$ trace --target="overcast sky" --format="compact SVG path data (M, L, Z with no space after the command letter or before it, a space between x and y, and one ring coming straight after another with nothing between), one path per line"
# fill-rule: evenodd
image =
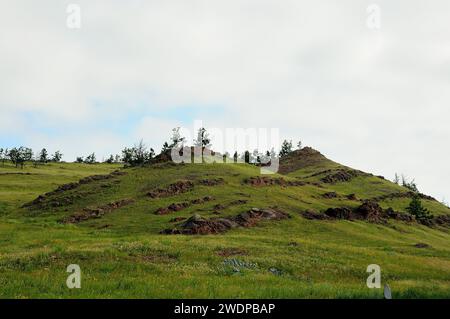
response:
M60 148L66 161L95 151L99 158L115 153L141 139L158 150L174 126L192 127L194 119L201 119L206 127L278 127L282 138L300 139L337 162L392 179L395 171L415 178L421 190L439 199L450 198L449 142L450 138L450 4L449 0L367 1L211 0L147 1L130 0L48 1L0 0L0 147L24 145L37 149L46 147L52 152ZM67 6L72 2L81 7L81 29L67 28ZM373 2L380 8L380 28L368 28L368 9Z

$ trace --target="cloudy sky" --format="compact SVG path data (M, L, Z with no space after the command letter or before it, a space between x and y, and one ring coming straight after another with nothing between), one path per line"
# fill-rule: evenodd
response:
M7 147L21 145L63 151L65 161L95 151L99 158L115 153L141 139L158 149L174 126L192 127L194 120L201 119L206 127L279 128L281 138L301 139L335 161L390 178L397 172L415 178L421 190L438 198L450 198L449 142L450 90L450 2L446 0L373 1L349 0L338 1L260 0L203 0L153 1L145 0L14 1L0 0L0 146ZM81 29L67 28L67 5L75 2L81 9ZM374 13L372 3L380 9L379 28L374 28Z

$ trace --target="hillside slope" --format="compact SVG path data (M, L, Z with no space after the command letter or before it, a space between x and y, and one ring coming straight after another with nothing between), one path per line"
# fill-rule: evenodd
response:
M329 160L313 149L306 148L289 156L281 163L280 174L261 176L257 167L245 164L180 164L162 163L147 167L130 168L73 181L54 189L46 188L44 194L32 201L27 197L18 205L9 205L0 220L0 240L3 250L0 256L0 295L10 297L140 297L167 298L212 297L233 298L245 297L286 298L382 297L382 290L366 288L366 267L370 264L380 264L382 271L382 282L391 285L394 298L450 296L450 255L449 208L422 194L422 202L436 217L431 225L423 225L411 219L405 210L411 198L409 191L382 178L346 167ZM65 266L79 263L84 275L82 290L70 290L65 287Z

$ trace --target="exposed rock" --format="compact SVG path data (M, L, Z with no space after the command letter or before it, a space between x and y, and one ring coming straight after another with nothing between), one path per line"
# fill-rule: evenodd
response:
M439 216L435 216L433 219L434 224L439 226L450 227L450 215L437 215Z
M411 222L415 221L415 219L412 215L404 213L394 211L392 208L389 208L384 211L385 215L389 218L398 220L406 222Z
M190 191L194 188L194 184L190 181L182 180L183 181L178 181L175 183L171 184L165 189L158 188L158 189L148 192L147 195L148 196L152 198L156 198L167 197L176 195Z
M205 197L192 200L189 202L173 203L167 207L158 208L155 212L156 215L165 215L174 212L180 211L192 205L201 204L210 201L214 199L212 196L205 196Z
M328 175L327 175L321 179L322 182L327 183L333 184L339 182L345 182L349 181L355 177L356 177L363 174L364 173L355 170L347 169L339 169Z
M349 200L358 200L355 194L354 193L346 195L346 198Z
M58 198L57 200L53 200L53 197L75 189L82 185L101 180L107 180L128 174L126 172L118 171L113 171L112 173L104 175L95 175L86 177L81 179L77 182L68 183L59 186L54 190L38 196L37 198L30 202L24 204L22 207L39 208L46 206L53 207L58 207L72 204L74 199L77 199L76 195L67 196L64 198Z
M94 208L84 208L83 211L76 213L61 220L62 223L77 223L91 219L96 218L100 218L104 215L114 210L125 206L130 204L135 201L132 199L125 199L113 202Z
M337 198L338 196L336 192L328 192L323 194L322 193L322 197L328 199Z
M311 210L307 210L300 213L304 218L312 220L335 220L339 219L348 220L362 220L374 223L384 223L389 219L393 219L406 222L412 222L416 219L411 215L395 211L391 208L384 210L375 202L369 200L364 202L357 208L353 209L346 207L329 208L322 213ZM445 218L441 219L445 221Z
M254 208L249 211L233 217L225 218L214 218L206 219L197 214L195 214L177 228L164 230L160 233L167 234L185 234L189 235L198 234L202 235L209 234L216 234L225 232L233 228L240 227L252 227L262 220L279 220L291 217L287 214L277 209L262 209Z
M346 207L340 207L338 208L331 208L327 209L324 213L329 217L335 219L348 219L346 220L352 219L353 215L352 210Z
M255 176L257 177L252 177L245 180L244 182L252 186L271 186L275 185L284 186L303 186L307 184L306 182L300 181L287 181L283 178L273 178L265 176Z
M358 219L361 219L366 220L372 222L378 222L382 221L383 217L383 211L381 207L375 202L371 201L365 201L364 203L355 210L355 214L353 216Z
M200 184L206 186L215 186L219 185L224 184L224 179L222 178L217 178L213 179L204 179L199 181Z
M305 218L311 220L323 220L330 219L328 218L330 217L325 214L316 212L317 211L311 210L307 210L301 213L301 215Z

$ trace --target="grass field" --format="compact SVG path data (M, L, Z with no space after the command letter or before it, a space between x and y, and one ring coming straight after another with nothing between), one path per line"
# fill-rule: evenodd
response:
M401 187L373 176L357 177L348 182L324 185L320 188L312 185L285 187L278 186L254 187L243 183L244 179L259 175L259 169L246 164L156 165L152 167L122 169L128 174L117 177L118 182L100 180L82 185L57 196L77 196L74 202L63 206L38 209L20 208L23 204L61 185L93 174L107 174L117 169L119 165L55 163L35 167L28 165L23 170L7 165L0 167L0 298L303 298L383 298L383 289L369 289L366 285L368 264L379 264L382 271L382 284L389 283L394 298L450 298L450 232L446 229L438 229L390 220L388 224L374 224L362 221L329 221L307 220L299 214L306 209L323 210L329 207L343 206L354 207L358 203L342 198L323 199L320 195L331 190L343 195L354 193L360 198L369 198L392 192L406 191ZM265 221L252 228L238 228L219 235L160 235L160 230L174 226L170 221L175 217L188 217L196 213L206 217L215 217L213 205L228 203L237 199L248 200L245 204L228 207L222 211L225 216L234 215L254 207L266 208L276 206L291 214L291 219L279 221ZM218 186L196 186L192 191L165 198L154 199L145 195L147 191L184 179L195 181L203 178L224 178L225 184ZM86 207L96 207L122 199L133 199L133 203L97 218L74 224L61 224L60 220ZM156 209L175 203L207 196L212 196L215 200L166 215L154 215ZM319 181L320 176L310 176L327 167L337 168L336 163L322 164L284 175L285 180ZM81 267L82 281L80 290L66 287L66 266L77 263ZM384 200L380 205L404 211L409 199ZM437 202L422 201L435 214L449 214L450 210ZM429 244L429 248L416 248L417 243Z

